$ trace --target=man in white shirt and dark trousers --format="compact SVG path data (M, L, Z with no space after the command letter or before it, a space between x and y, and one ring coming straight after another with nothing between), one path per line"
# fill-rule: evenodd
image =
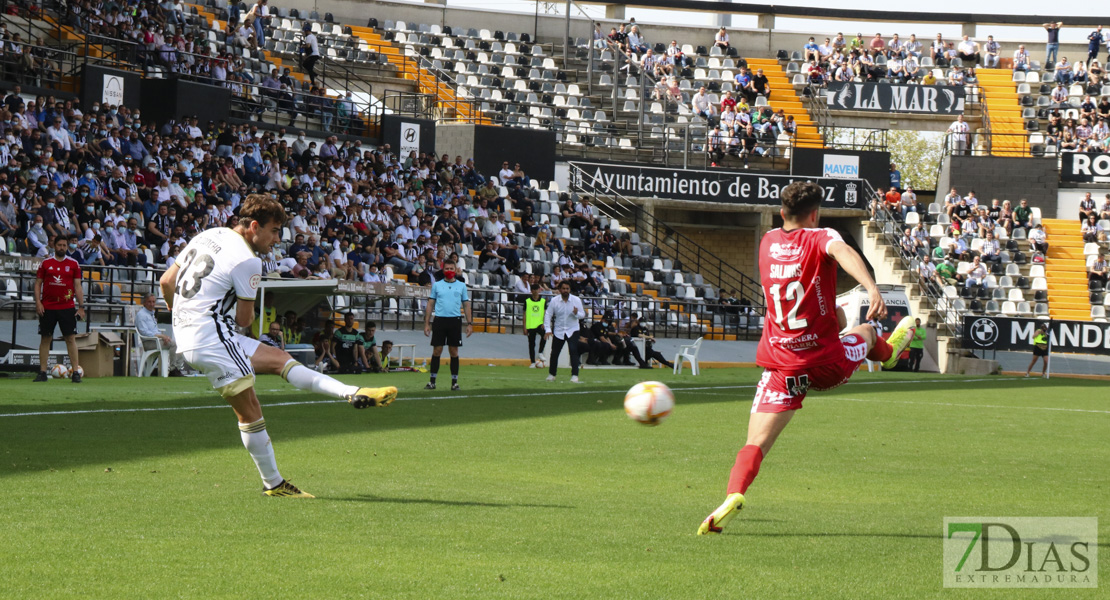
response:
M571 383L578 383L579 357L578 340L579 320L586 315L581 299L571 294L571 283L564 279L558 286L559 294L549 302L544 319L545 339L553 339L547 381L551 382L555 381L559 357L564 345L569 346L570 360L572 372Z
M316 77L315 66L321 57L317 38L313 32L310 25L306 24L303 29L303 42L302 51L304 55L302 66L309 75L312 87L316 85Z

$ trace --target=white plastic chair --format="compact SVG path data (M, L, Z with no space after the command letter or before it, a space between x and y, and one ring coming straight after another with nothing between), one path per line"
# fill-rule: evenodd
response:
M697 376L699 374L698 357L700 346L704 338L700 337L692 344L680 346L674 360L674 374L680 374L682 370L684 360L690 363L693 375Z
M139 367L138 372L141 377L149 377L153 373L156 361L159 366L160 372L160 376L164 378L169 376L169 367L170 359L168 350L163 348L161 338L156 336L152 337L147 337L140 335L136 330L136 336L138 337L142 351L139 362ZM151 349L147 349L148 342L154 345Z

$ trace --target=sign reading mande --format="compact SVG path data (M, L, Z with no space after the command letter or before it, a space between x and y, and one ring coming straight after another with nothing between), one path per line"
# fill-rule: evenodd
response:
M1088 153L1062 152L1061 157L1061 180L1076 182L1110 182L1110 154L1098 153Z
M872 82L830 82L827 87L828 107L835 110L846 110L947 115L963 114L966 96L964 86L934 86L911 84L896 84Z
M966 349L1032 352L1034 333L1038 327L1048 327L1052 352L1110 355L1110 324L1080 321L1046 320L981 316L964 316L963 344Z
M824 188L825 198L823 206L827 208L865 208L864 186L859 179L801 177L755 174L725 171L709 171L646 167L571 161L571 189L599 195L618 194L629 197L644 197L737 204L766 205L779 205L781 190L794 181L811 181Z

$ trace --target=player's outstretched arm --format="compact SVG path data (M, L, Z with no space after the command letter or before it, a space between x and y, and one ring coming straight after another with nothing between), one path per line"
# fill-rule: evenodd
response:
M172 310L172 306L177 275L179 270L179 265L176 263L167 269L159 279L159 284L168 309Z
M880 319L886 316L887 311L882 297L861 256L853 249L842 241L834 241L828 245L828 254L833 257L844 270L868 291L870 304L866 319Z

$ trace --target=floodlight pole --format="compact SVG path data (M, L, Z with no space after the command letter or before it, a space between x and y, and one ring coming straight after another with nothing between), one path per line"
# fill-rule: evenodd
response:
M565 41L570 37L571 19L571 10L572 0L567 0L566 4L565 27L565 31L563 47L563 64L565 69L568 59L568 45Z

